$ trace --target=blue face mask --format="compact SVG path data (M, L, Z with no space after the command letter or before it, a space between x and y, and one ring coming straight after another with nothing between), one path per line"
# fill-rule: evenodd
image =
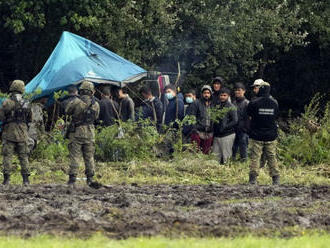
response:
M186 103L190 104L193 103L193 99L190 97L186 97L185 99Z
M168 100L170 100L174 98L174 95L170 92L168 93L165 94L165 95Z

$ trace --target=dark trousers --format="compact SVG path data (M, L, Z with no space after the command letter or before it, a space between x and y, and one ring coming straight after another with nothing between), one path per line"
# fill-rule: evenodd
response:
M243 132L236 132L236 134L233 146L233 156L234 160L239 149L239 151L241 160L246 160L248 156L248 141L249 137L247 133Z
M201 138L198 133L194 133L192 134L191 135L191 142L196 144L199 149L201 149L204 154L209 154L209 152L210 152L213 140L213 137L211 137L207 139L201 139Z

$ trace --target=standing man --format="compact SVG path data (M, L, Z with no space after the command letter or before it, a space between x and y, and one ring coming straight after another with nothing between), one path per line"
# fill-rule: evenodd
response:
M245 98L245 94L246 90L245 85L242 83L236 83L234 86L235 99L234 99L233 103L237 108L238 120L238 124L236 127L235 133L236 133L235 139L233 147L233 158L235 159L238 149L240 154L240 159L243 161L247 160L248 152L248 138L249 140L248 131L248 121L249 123L247 112L247 107L249 103L249 101Z
M232 156L232 151L233 145L235 138L235 128L237 124L238 120L236 107L231 103L229 101L230 94L230 90L226 88L222 88L220 91L219 100L219 105L217 106L220 110L226 108L229 110L223 118L214 123L213 130L214 128L213 154L214 153L218 156L220 164L224 164L228 162L228 161Z
M101 185L93 180L94 174L95 133L94 123L98 118L100 111L99 105L93 96L94 92L95 92L93 83L87 81L83 81L80 87L80 98L76 98L66 105L66 114L72 117L68 134L69 138L69 142L68 149L69 147L71 165L70 165L68 185L75 185L80 159L82 156L85 164L85 174L87 178L87 185L93 188L99 188Z
M164 120L165 125L170 125L170 123L173 123L177 120L182 120L184 117L184 105L182 93L177 95L177 91L175 86L173 85L167 85L164 90L166 98L168 99L168 103L166 107L165 116L165 122Z
M3 174L4 176L3 185L7 185L10 183L10 179L12 156L16 153L19 159L21 167L21 173L23 180L23 185L29 185L29 166L28 155L29 151L27 141L28 143L28 126L32 118L30 103L21 97L25 90L25 85L23 81L19 80L14 80L10 86L10 97L3 102L0 111L0 119L3 123L2 144L3 166Z
M194 125L184 127L184 134L186 135L190 134L191 142L196 144L198 148L200 148L204 154L208 154L211 148L213 139L213 128L210 113L212 105L212 88L208 85L204 85L201 90L202 95L200 100L196 100L195 102L191 104L187 110L187 114L185 115L195 116L196 120L196 124Z
M160 131L161 126L163 118L163 106L160 100L152 94L151 89L145 86L140 89L141 94L144 99L143 105L141 106L140 113L138 113L138 117L142 118L143 119L149 119L154 122L155 122L157 130Z
M133 101L130 97L129 95L124 93L122 88L115 86L113 86L112 89L112 94L114 98L118 100L119 107L118 108L119 118L123 121L125 122L130 120L133 121L135 120L135 109L134 111L135 105Z
M262 79L256 79L251 87L253 87L253 92L255 96L253 99L257 98L259 91L260 86L266 82ZM264 168L267 162L265 151L265 148L263 148L263 149L260 161L260 168ZM272 96L270 94L270 99L272 99L278 106L278 103L276 99Z
M256 180L258 175L259 164L262 152L264 150L268 164L270 175L272 178L273 185L279 184L279 173L276 160L276 140L278 136L276 119L277 120L279 112L278 104L270 98L270 85L266 82L262 82L259 88L258 97L250 102L247 108L247 113L250 119L250 128L249 135L251 139L251 159L249 179L249 184L256 184Z
M119 112L119 107L118 103L111 99L111 95L110 88L105 86L102 90L101 95L101 99L99 103L100 107L100 110L99 121L101 125L107 127L115 124L115 119L119 119L119 115L118 110Z
M184 113L186 114L187 109L194 101L195 103L196 97L196 93L194 89L190 89L186 91L184 95L184 100L185 104L184 108L185 106Z
M222 77L218 76L214 78L213 77L212 83L213 93L212 97L212 101L213 105L215 105L219 104L219 100L220 92L221 88L224 87L224 79Z
M69 85L67 89L68 95L64 96L63 98L59 99L60 103L60 116L64 116L65 114L65 109L68 103L73 100L77 97L78 97L78 91L77 86L73 85Z

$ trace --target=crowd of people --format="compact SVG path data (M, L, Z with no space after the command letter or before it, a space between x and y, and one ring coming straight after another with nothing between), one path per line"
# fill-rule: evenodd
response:
M72 85L67 88L68 95L60 99L60 115L71 121L67 124L66 135L69 140L68 150L70 154L69 185L75 184L78 171L79 161L83 158L87 183L90 187L97 188L101 186L94 179L95 125L108 126L115 124L118 120L125 121L135 121L141 119L150 119L160 133L163 125L172 126L174 130L178 130L177 120L183 120L185 116L193 116L196 122L184 126L182 131L185 138L205 154L212 152L217 156L220 164L225 164L232 159L237 159L238 155L240 160L245 161L250 155L250 165L249 184L256 184L260 164L267 164L274 184L279 184L279 174L276 162L276 151L278 103L270 94L270 84L261 79L255 80L252 86L254 97L250 101L245 97L246 87L241 81L234 84L233 95L229 88L224 87L224 81L222 77L215 77L212 81L212 85L204 85L200 91L200 97L198 98L195 90L191 89L182 93L178 91L176 86L169 84L163 89L162 97L154 96L150 87L145 86L140 89L139 94L143 101L140 107L135 109L135 104L131 97L119 87L113 86L105 86L99 90L95 88L93 83L84 80L78 88ZM31 126L33 126L33 115L37 116L38 110L32 108L30 103L23 98L25 87L24 82L20 80L14 80L9 87L10 95L2 104L0 111L0 120L3 124L2 138L3 170L4 179L3 184L8 185L10 181L11 165L12 156L16 153L21 163L21 172L24 186L29 184L29 166L28 162L29 148L28 141L31 137ZM97 90L101 98L93 97ZM225 110L221 115L217 116L215 112ZM248 146L250 146L250 151L248 154Z

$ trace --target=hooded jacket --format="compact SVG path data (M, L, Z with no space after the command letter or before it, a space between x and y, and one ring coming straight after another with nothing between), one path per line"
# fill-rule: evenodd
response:
M250 123L250 127L249 134L250 138L260 141L274 141L278 137L277 126L276 120L277 120L279 112L278 104L274 100L270 98L270 86L262 86L259 91L258 97L250 102L247 108L247 115L251 118Z
M210 133L213 132L213 124L211 120L209 112L212 106L213 106L211 102L210 101L210 105L206 105L206 100L202 98L198 100L195 100L192 104L191 103L187 109L187 111L186 115L195 116L196 118L196 123L195 125L185 126L183 131L185 135L190 134L188 133L193 133L197 132L197 131Z

